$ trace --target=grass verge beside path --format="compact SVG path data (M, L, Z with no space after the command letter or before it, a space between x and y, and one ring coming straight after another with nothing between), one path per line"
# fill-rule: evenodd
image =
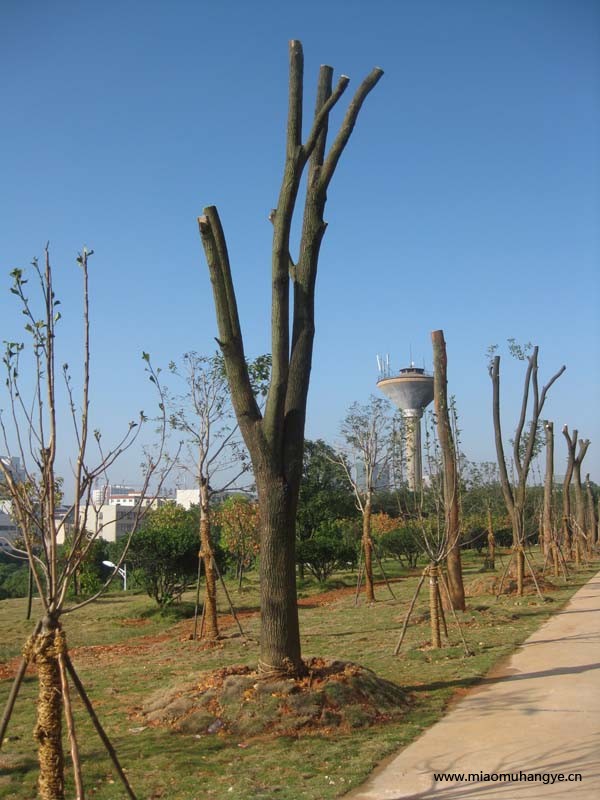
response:
M452 696L467 690L562 605L597 570L593 569L574 575L568 584L549 594L550 602L543 603L535 596L494 598L487 595L469 599L467 613L460 615L473 656L465 658L449 615L450 645L436 652L428 648L427 594L422 593L399 657L391 655L418 577L401 577L392 584L398 599L391 600L385 586L378 586L376 605L355 607L351 575L336 576L350 588L323 595L318 586L303 587L300 611L303 655L355 661L405 688L411 695L411 707L403 721L341 734L336 730L320 735L241 740L229 735L185 736L164 728L146 727L136 714L145 699L160 687L189 683L201 672L233 664L255 664L257 659L258 620L255 587L232 597L243 613L242 624L252 642L235 635L236 627L227 627L228 638L214 648L206 650L188 638L192 621L177 622L152 613L152 604L145 596L112 595L64 621L74 661L98 713L117 750L138 798L178 800L240 798L247 800L327 800L341 795L362 781L378 761L411 740L440 717ZM37 686L34 674L27 677L0 758L0 798L24 800L36 796L37 767L32 734ZM124 796L116 775L78 701L74 702L88 797L115 800ZM0 665L18 655L31 625L22 620L24 601L0 601ZM0 705L6 700L11 681L0 682ZM69 774L68 797L74 796Z

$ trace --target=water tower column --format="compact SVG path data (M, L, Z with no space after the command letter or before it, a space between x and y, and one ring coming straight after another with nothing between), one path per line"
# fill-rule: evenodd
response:
M420 491L422 487L422 455L421 432L421 418L423 413L422 409L404 409L402 413L405 423L406 438L405 439L406 447L405 451L406 469L409 490L415 492Z

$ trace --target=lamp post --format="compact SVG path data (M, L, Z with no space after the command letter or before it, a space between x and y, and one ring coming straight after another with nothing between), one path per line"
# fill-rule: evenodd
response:
M127 589L127 569L124 563L122 568L117 568L117 565L112 562L113 561L105 560L101 563L108 567L113 569L117 569L117 571L120 576L123 580L123 590L126 591Z

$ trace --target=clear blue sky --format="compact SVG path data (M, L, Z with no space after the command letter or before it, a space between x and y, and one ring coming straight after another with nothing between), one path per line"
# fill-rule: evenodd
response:
M546 415L592 439L586 466L600 483L599 361L600 349L600 4L591 0L419 0L303 2L58 2L3 0L0 9L0 71L2 86L0 229L0 338L17 339L22 324L8 291L10 268L26 265L50 239L64 315L61 357L76 365L79 287L74 257L83 244L93 248L94 422L107 439L151 400L140 357L142 349L163 365L188 350L211 353L216 328L209 281L195 221L205 205L217 204L227 233L249 355L269 351L270 227L266 217L276 202L284 150L288 39L300 38L305 50L307 120L319 64L328 63L352 78L351 90L375 64L386 74L368 100L331 186L317 290L317 325L307 435L333 440L348 405L376 391L376 353L389 353L395 369L410 359L431 366L429 331L443 327L448 345L450 390L457 396L465 453L473 460L494 459L490 410L491 390L484 353L488 345L514 338L539 344L542 380L566 362L568 370L549 395ZM516 421L521 364L502 361L507 436ZM112 472L111 479L136 481L138 458L132 457ZM556 472L563 473L564 447L558 436Z

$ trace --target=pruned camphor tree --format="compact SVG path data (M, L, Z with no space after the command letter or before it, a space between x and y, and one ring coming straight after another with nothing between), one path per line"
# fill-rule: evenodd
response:
M442 456L444 522L447 536L447 554L446 559L448 574L448 586L450 600L454 609L464 611L466 607L460 550L460 514L459 475L456 451L451 422L447 388L447 353L443 330L438 330L431 333L433 353L434 379L434 400L438 435Z
M349 79L342 75L334 89L332 83L333 69L327 65L320 68L314 117L308 135L303 142L303 53L300 41L289 42L289 98L285 163L277 206L269 215L273 225L271 327L272 373L264 412L260 409L253 392L244 352L244 345L225 236L216 207L206 207L198 222L213 289L219 335L218 342L224 357L233 406L252 461L257 488L261 527L260 571L262 628L259 667L265 674L301 674L305 669L301 655L295 575L295 521L302 468L306 409L315 329L314 310L315 285L320 249L326 227L324 215L328 189L341 156L349 140L364 100L384 73L377 67L360 84L329 150L326 146L330 113L348 86ZM291 257L290 236L301 180L306 169L307 175L302 228L298 255L295 261ZM293 292L293 310L290 314L290 287Z
M522 348L515 344L514 340L509 340L509 347L512 355L518 359L527 362L522 395L520 414L513 441L513 463L516 474L515 480L511 483L503 444L500 408L500 356L495 354L496 347L490 349L489 373L492 381L493 393L492 410L497 458L503 497L510 517L513 537L513 551L510 564L516 558L517 596L523 596L525 565L528 560L525 550L526 539L525 532L525 506L528 477L535 451L539 422L549 389L567 368L563 365L540 390L538 374L538 357L539 349L536 345L528 354L528 347ZM538 589L534 569L529 565L533 579Z
M435 413L427 412L425 416L425 439L424 448L429 477L427 491L422 493L422 502L415 510L416 517L413 531L421 550L428 560L428 564L423 570L405 617L399 638L394 650L394 655L398 655L403 642L419 595L426 580L429 584L429 614L431 634L431 646L436 649L442 647L442 631L448 640L448 629L444 608L444 600L453 617L459 632L465 655L470 655L458 618L448 579L442 567L456 543L456 535L451 516L447 511L454 494L452 490L448 496L445 488L451 489L439 433L446 434ZM440 368L439 351L434 357L434 367ZM438 376L438 389L444 385ZM440 409L444 415L444 405L442 401Z
M545 436L546 461L543 503L543 523L542 527L543 541L543 549L546 562L551 559L553 566L554 576L558 578L560 559L562 555L554 522L553 494L554 482L554 426L552 421L546 420L544 424Z
M591 484L589 472L585 477L586 497L586 514L587 528L589 532L589 553L591 556L598 543L598 519L596 513L596 506L594 500L594 495Z
M589 552L589 535L587 529L587 523L586 506L581 478L581 466L590 444L589 440L578 439L578 433L576 429L570 436L567 424L562 431L567 443L568 455L567 468L565 479L563 503L563 523L570 542L570 546L576 565L579 565ZM575 500L575 516L571 514L570 485L572 479L573 481ZM577 444L579 444L579 449L577 452Z
M443 599L452 612L458 628L466 656L469 652L455 610L465 610L465 599L460 556L460 515L459 474L456 442L457 432L453 433L453 428L447 390L447 353L443 331L438 330L431 333L433 353L434 383L435 425L428 425L426 416L425 445L430 484L427 494L433 508L424 509L424 503L417 509L418 517L417 532L422 548L430 562L424 569L409 607L394 654L397 655L403 642L416 601L425 580L429 580L429 605L432 648L440 648L442 629L448 638ZM441 567L445 559L447 567L447 579Z
M75 688L111 758L128 797L135 796L70 659L62 618L94 600L106 589L127 555L127 544L106 583L90 597L70 605L67 600L68 586L102 531L102 525L90 523L98 519L91 501L92 486L126 450L136 443L147 419L142 412L137 420L131 421L121 440L109 451L103 447L100 432L90 428L90 326L88 288L88 261L93 252L85 250L77 258L83 278L83 327L81 393L77 400L68 364L62 367L67 412L71 417L71 430L59 423L63 417L58 382L56 333L61 314L53 286L53 275L48 248L43 266L33 261L33 274L41 295L39 304L28 297L28 281L21 269L14 270L12 292L19 301L30 339L32 375L23 363L24 343L8 342L4 358L8 403L6 419L0 416L3 445L9 454L17 452L24 469L24 477L16 476L0 458L0 474L8 492L24 546L22 550L13 546L9 552L28 561L44 611L25 646L22 659L0 725L1 746L28 664L36 666L38 679L37 722L33 733L38 745L39 774L37 795L44 800L62 800L65 796L65 764L62 735L64 714L73 762L76 798L83 799L84 789L70 694ZM148 496L150 481L158 476L157 493L165 476L157 474L164 449L166 418L158 371L152 368L148 354L144 354L146 369L159 394L159 442L156 449L146 452L142 496ZM75 442L71 487L64 486L56 471L57 457ZM58 550L69 517L73 518L70 545L61 561ZM130 517L129 542L145 513L140 503ZM70 492L68 513L59 519L56 510L65 490ZM33 386L30 398L23 386Z

